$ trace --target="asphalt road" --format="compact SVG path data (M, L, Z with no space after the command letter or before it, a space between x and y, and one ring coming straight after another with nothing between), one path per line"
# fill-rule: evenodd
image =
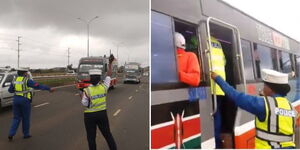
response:
M52 93L45 91L37 92L32 104L31 121L31 130L32 138L28 139L23 139L22 130L22 126L20 125L17 133L12 142L8 142L7 137L11 122L12 116L12 107L5 108L0 111L0 149L3 150L87 150L88 148L83 119L83 107L81 104L78 92L72 85L67 87L58 88L56 92ZM110 125L112 133L120 150L127 150L136 149L140 150L149 148L149 81L144 78L140 84L125 84L121 83L114 89L109 91L107 99L107 108ZM97 149L102 150L106 150L109 148L99 130L97 132Z

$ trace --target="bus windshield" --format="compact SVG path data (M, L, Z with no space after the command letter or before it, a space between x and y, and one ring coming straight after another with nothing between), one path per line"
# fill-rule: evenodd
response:
M136 65L126 65L125 68L127 70L138 70L140 68Z
M83 72L87 73L89 70L94 69L100 69L100 71L103 67L103 65L97 64L80 64L79 68L79 72Z

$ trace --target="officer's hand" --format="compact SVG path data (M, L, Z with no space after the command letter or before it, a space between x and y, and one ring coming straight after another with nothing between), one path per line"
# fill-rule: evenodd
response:
M57 89L52 88L51 87L49 92L52 93Z
M209 72L211 73L211 77L214 81L218 75L218 74L214 72Z

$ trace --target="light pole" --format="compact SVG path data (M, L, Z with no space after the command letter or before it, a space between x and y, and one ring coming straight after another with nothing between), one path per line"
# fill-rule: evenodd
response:
M94 20L100 17L96 16L95 17L87 21L81 18L76 18L79 20L85 23L86 23L87 27L87 57L89 57L89 24Z

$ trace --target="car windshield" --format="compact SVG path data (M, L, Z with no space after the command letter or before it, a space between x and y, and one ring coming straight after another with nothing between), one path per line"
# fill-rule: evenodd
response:
M79 67L79 72L83 72L87 73L89 70L94 69L102 69L103 67L103 65L97 64L81 64Z
M2 82L4 75L5 74L0 74L0 84Z

